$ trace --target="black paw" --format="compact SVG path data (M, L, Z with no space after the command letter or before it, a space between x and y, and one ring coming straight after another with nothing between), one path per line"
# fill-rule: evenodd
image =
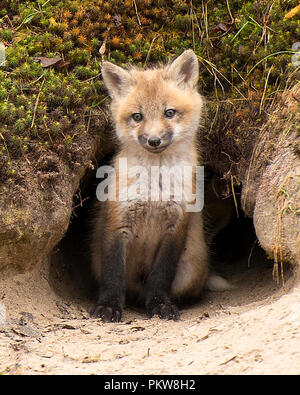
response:
M120 308L96 304L92 310L91 310L90 314L92 318L101 318L103 322L120 322L121 320L122 312Z
M177 321L180 319L180 314L178 308L173 304L169 301L163 301L165 302L154 303L153 302L149 308L147 309L149 317L151 318L155 315L162 319L165 319Z

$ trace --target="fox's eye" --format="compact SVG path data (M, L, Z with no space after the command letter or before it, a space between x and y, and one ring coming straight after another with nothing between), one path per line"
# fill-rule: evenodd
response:
M167 118L173 118L175 116L176 112L176 110L172 109L168 109L164 112L166 113L164 113Z
M135 122L139 122L142 121L143 117L144 116L140 113L134 113L133 115L132 113L132 118L133 118Z

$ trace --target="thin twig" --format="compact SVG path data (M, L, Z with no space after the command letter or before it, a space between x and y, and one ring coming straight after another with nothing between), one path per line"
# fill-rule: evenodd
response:
M226 0L227 8L231 19L231 23L234 23L235 20L234 19L231 12L229 5L229 1L227 0Z
M91 120L92 110L90 110L89 115L87 127L87 134L89 131Z
M202 62L206 62L209 66L226 80L242 97L245 97L243 93L234 85L232 85L231 81L224 75L220 72L214 64L208 60L198 55L198 59ZM224 88L218 78L219 83L223 90L224 90ZM214 74L215 76L215 73L211 73ZM208 68L207 69L210 71Z
M72 210L74 210L79 207L83 207L83 203L90 198L88 197L87 197L83 199L81 198L81 194L80 196L80 203L75 206L72 207Z
M192 27L192 31L193 47L194 52L195 50L195 35L194 28L193 13L193 4L192 0L190 2L190 15Z
M196 25L197 25L199 33L200 45L202 42L202 41L204 33L202 34L201 28L197 18L197 16L194 10L193 5L191 0L191 11L193 15L192 14L193 20L194 22L195 20Z
M92 81L92 80L97 78L101 76L101 73L98 73L98 74L86 80L80 81L80 83L84 83Z
M1 132L0 133L0 137L2 138L3 142L4 145L10 162L11 157L10 159L10 157L9 150L8 152L8 147L7 147L5 139Z
M239 218L239 214L238 210L237 201L235 194L233 181L233 177L231 174L231 187L234 201L235 205L235 207L238 220Z
M263 93L260 104L259 111L259 115L261 114L262 110L262 108L265 96L267 86L270 73L273 67L274 66L271 66L268 72L265 83Z
M31 126L31 130L33 127L35 122L37 110L38 105L40 96L46 79L46 78L45 76L42 82L41 87L38 94L35 104L34 108L34 112L32 121Z
M254 248L256 243L257 243L258 240L256 239L253 243L249 254L248 261L248 267L250 267L250 264L253 251Z
M211 42L208 31L208 26L207 9L207 4L205 4L204 9L204 14L205 28L207 40L208 40L211 46L212 48L213 46L213 44ZM202 3L202 8L203 6L203 1Z
M137 5L135 0L133 0L133 2L136 14L137 19L139 26L141 26L141 22L138 14Z
M147 54L144 64L144 68L147 65L150 55L154 41L160 36L156 35L152 40Z

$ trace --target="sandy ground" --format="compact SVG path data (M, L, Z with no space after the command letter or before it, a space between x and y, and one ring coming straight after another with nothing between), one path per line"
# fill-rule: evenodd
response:
M18 275L0 283L0 374L56 374L251 374L300 374L300 286L299 277L291 274L284 287L277 285L272 278L272 266L243 264L231 266L226 275L236 289L223 292L206 292L199 304L185 307L181 312L181 320L177 322L160 320L157 316L150 320L140 311L126 308L122 322L105 324L89 318L90 301L79 296L64 284L64 278L57 274L56 287L51 286L49 266L45 265L29 273ZM4 318L4 305L7 312Z

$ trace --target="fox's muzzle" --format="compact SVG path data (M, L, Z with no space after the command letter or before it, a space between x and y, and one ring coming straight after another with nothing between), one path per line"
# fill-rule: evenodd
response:
M159 153L165 150L172 142L173 136L173 132L169 132L165 133L161 136L148 136L147 134L143 134L139 135L138 139L140 143L143 147L144 148L151 152L155 153Z
M162 141L159 137L155 136L156 137L151 137L148 139L148 143L151 147L156 148L160 146L162 142Z

